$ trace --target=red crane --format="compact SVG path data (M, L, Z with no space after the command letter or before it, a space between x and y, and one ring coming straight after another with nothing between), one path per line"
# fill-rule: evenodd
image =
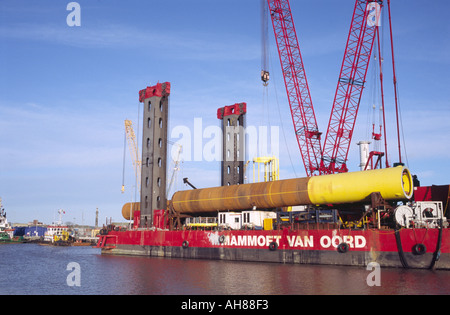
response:
M383 2L379 0L356 0L351 24L329 123L323 149L321 145L321 134L318 128L295 29L290 6L289 0L268 0L269 9L277 45L288 98L297 140L304 163L307 176L347 172L346 162L366 76Z
M305 167L307 176L313 175L319 168L322 156L321 145L321 133L319 132L304 68L295 28L291 11L290 5L288 0L268 0L268 4L281 64L289 103L296 136Z
M374 42L377 32L382 5L384 1L357 0L355 4L351 25L338 82L332 110L324 143L322 163L320 173L329 174L348 171L346 164L349 149L360 102L366 78L367 71L372 52Z

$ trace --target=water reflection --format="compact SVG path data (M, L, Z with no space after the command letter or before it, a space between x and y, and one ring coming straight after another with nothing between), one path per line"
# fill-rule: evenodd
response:
M0 246L0 269L4 275L2 281L13 285L1 286L0 294L156 294L205 295L211 294L230 295L267 295L350 294L450 294L450 271L407 270L399 269L381 269L381 287L370 287L365 280L371 271L358 267L348 267L301 265L288 265L264 263L174 259L101 255L98 249L70 247L49 247L30 244ZM66 267L69 262L78 262L81 268L81 287L69 287L66 282L67 273Z

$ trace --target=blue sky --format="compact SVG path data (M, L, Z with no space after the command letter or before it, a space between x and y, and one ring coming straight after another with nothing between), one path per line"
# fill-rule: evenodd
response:
M260 66L260 1L210 1L122 1L100 0L78 1L81 8L81 27L69 27L66 22L68 1L43 0L39 1L3 0L0 4L0 191L10 222L26 222L36 219L49 223L54 220L58 209L67 210L63 220L93 225L97 206L102 224L107 216L121 222L121 206L133 197L133 172L128 150L126 154L126 192L121 194L124 132L123 121L130 118L136 125L139 118L138 90L159 82L171 81L172 86L170 120L171 128L182 125L193 129L194 118L202 118L203 126L219 126L216 116L217 108L239 102L248 102L247 124L279 126L281 178L304 177L303 166L295 139L272 30L270 26L270 68L269 101L263 106L263 89L259 78ZM449 85L450 29L446 15L450 8L449 2L444 0L418 1L400 1L392 2L396 60L408 166L424 185L449 183L450 160L449 137L450 98ZM354 1L313 0L292 0L291 5L320 130L325 133L347 37ZM181 182L183 177L189 177L197 187L218 186L220 182L220 162L192 161L185 160L177 176L176 189L188 189ZM388 45L387 40L384 47L385 55L386 109L388 117L388 149L391 162L396 158L393 107ZM366 138L371 89L368 85L362 100L353 143ZM350 170L357 170L359 159L356 145L352 144L348 163Z

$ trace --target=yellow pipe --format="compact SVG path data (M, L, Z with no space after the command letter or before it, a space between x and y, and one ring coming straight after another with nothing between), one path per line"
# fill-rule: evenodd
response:
M399 166L394 168L383 169L337 174L266 182L182 191L174 193L171 202L174 211L181 213L200 213L231 210L246 210L254 208L260 209L273 208L300 205L355 203L368 201L371 193L379 191L385 200L393 200L410 199L413 192L413 187L411 174L407 168Z
M308 183L308 193L312 204L335 204L364 201L372 192L380 192L382 196L385 200L405 199L410 199L413 193L413 183L411 175L407 168L400 166L391 168L374 170L327 175L312 177Z

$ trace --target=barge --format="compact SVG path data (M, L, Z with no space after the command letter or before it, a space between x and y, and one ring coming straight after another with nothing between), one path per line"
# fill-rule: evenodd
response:
M281 263L363 266L376 262L382 267L434 269L450 269L450 234L448 215L450 185L422 187L406 166L399 164L394 167L281 180L271 180L254 183L244 183L243 168L244 145L239 141L244 139L246 103L239 103L218 109L217 116L222 122L223 139L222 186L199 189L192 185L193 190L176 191L170 200L166 199L168 102L170 83L164 82L140 91L139 98L144 104L142 162L138 173L140 177L140 202L125 204L122 209L123 218L130 221L128 229L108 224L101 230L96 247L101 248L102 254L133 255L174 258L227 260Z
M160 210L156 207L165 193L157 190L160 175L156 175L155 188L148 179L152 162L143 164L142 179L141 203L126 203L122 209L123 218L133 221L129 228L107 225L101 230L97 246L103 254L132 255L173 258L226 260L281 263L362 266L375 262L384 267L435 269L450 269L450 231L446 215L448 207L450 186L414 187L414 180L408 168L401 166L389 168L247 184L226 185L218 187L178 191L165 203L167 207ZM151 157L156 160L160 159L156 153Z
M173 258L225 260L279 263L336 265L366 267L369 263L376 262L382 267L434 269L450 269L450 247L447 241L450 236L450 229L421 229L379 230L375 229L353 230L311 225L309 229L292 229L286 228L281 230L263 231L242 230L238 231L209 231L195 230L173 231L166 229L139 229L124 231L109 231L99 239L98 247L102 248L102 254L133 255Z
M288 0L269 1L262 11L270 13L296 136L307 177L281 180L272 173L265 177L265 183L244 183L246 103L238 103L217 109L217 116L222 125L221 186L208 188L178 191L167 201L167 143L170 82L160 83L139 91L139 101L144 104L142 139L142 160L134 161L137 180L140 185L140 202L125 204L122 210L123 217L131 222L129 228L123 229L110 224L102 228L97 246L104 254L137 255L178 258L228 260L285 263L365 266L374 262L384 267L435 269L450 269L450 231L447 220L449 216L449 185L421 187L418 181L402 163L401 152L390 4L387 0L391 45L397 124L399 158L392 168L388 161L386 139L385 152L368 151L369 141L360 141L361 172L349 172L346 163L372 51L376 39L380 57L379 19L384 1L356 1L350 29L327 132L323 146L310 95L290 7ZM372 140L377 141L387 138L384 123L383 79L380 72L380 79L383 120L378 134L373 123ZM265 88L270 77L264 59L261 77ZM383 155L386 168L381 169ZM135 146L132 156L138 156Z

